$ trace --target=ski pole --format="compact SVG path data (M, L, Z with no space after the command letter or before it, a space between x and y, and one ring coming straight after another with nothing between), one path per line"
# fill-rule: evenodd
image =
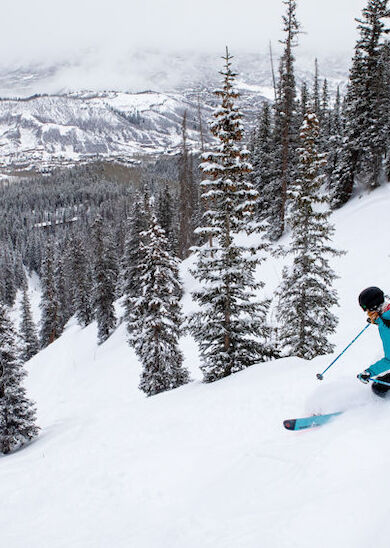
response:
M380 384L382 385L389 386L390 388L390 383L376 379L372 378L369 378L368 380L374 383Z
M369 322L365 327L348 345L333 361L323 372L316 375L319 380L323 380L323 376L327 370L335 364L335 363L346 351L363 333L371 324Z

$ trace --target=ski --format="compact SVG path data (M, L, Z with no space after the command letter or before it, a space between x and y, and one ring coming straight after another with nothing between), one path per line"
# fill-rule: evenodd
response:
M342 412L335 412L330 414L320 415L315 415L308 417L284 420L283 423L284 427L289 430L294 430L296 431L320 426L326 423L338 415L342 414Z

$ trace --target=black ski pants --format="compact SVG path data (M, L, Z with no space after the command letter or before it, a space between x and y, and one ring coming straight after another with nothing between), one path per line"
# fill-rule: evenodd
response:
M378 396L383 398L388 396L388 392L390 391L390 386L382 385L383 384L373 382L372 385L372 391ZM386 373L388 374L382 376L378 376L377 379L378 380L389 383L390 385L390 373Z

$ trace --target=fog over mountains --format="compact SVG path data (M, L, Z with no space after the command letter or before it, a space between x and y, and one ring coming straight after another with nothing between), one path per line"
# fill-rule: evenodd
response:
M155 50L141 50L118 59L101 58L92 50L65 63L25 66L1 67L0 72L0 146L2 157L2 174L49 169L53 167L103 159L109 161L131 162L146 154L174 153L180 146L183 113L187 111L189 145L197 150L200 146L199 130L202 123L207 140L207 120L215 101L212 91L219 83L220 55L203 53L163 54ZM268 54L254 54L237 52L234 59L234 68L238 74L237 86L241 94L241 107L246 117L246 125L249 129L263 99L272 100L274 96L270 58ZM327 78L332 95L338 86L344 87L347 79L349 58L345 55L319 59L320 78ZM298 56L296 74L298 82L313 83L314 57L308 53ZM277 72L278 61L276 52L273 66Z

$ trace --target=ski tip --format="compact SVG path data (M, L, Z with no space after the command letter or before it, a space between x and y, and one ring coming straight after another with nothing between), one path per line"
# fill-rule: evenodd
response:
M295 430L296 420L297 419L287 419L289 420L284 420L283 423L284 427L289 430Z

